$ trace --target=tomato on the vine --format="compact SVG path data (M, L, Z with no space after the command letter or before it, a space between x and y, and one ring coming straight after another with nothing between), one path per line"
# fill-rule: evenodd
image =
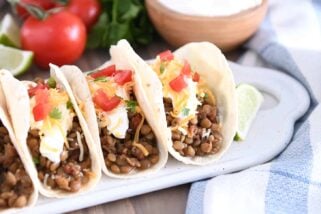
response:
M81 0L83 1L75 0L69 0L69 1L66 6L66 9L70 12L76 15L81 18L85 25L86 25L87 29L90 29L96 22L97 21L101 11L101 6L99 0Z
M77 60L80 57L84 50L86 41L86 28L82 21L76 16L65 10L62 10L58 12L50 14L42 20L31 16L23 23L21 30L21 41L23 49L33 51L35 57L35 61L38 66L45 69L49 67L49 63L53 63L59 65L70 64Z
M20 2L26 4L38 7L44 10L48 10L53 8L57 5L56 4L54 0L20 0ZM16 9L17 13L22 19L26 19L30 15L26 9L21 6L17 4Z

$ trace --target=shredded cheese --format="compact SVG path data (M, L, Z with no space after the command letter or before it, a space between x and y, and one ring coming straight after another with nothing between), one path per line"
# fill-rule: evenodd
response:
M202 93L204 97L206 93L208 97L208 98L211 103L211 104L215 105L216 104L216 100L214 95L213 95L212 91L208 89L209 88L203 85L202 88L199 89L199 90L200 95Z
M49 175L47 172L44 177L44 179L43 183L46 188L51 188L51 187L47 185L47 183Z
M145 118L144 114L141 112L139 112L142 117L142 118L136 130L134 137L133 146L134 146L141 150L144 155L144 156L148 156L149 154L149 152L147 150L142 144L138 143L139 141L139 137L140 131L144 122Z
M80 133L77 131L76 133L77 137L77 141L79 146L80 151L79 160L80 162L83 161L84 155L84 149L83 144L82 142Z
M211 129L204 129L206 130L202 130L202 136L201 136L203 140L204 138L207 139L208 138L211 132Z
M69 98L69 97L66 91L62 91L57 89L52 89L52 87L49 91L49 97L50 97L49 101L51 106L59 106L60 104L64 104L68 102Z

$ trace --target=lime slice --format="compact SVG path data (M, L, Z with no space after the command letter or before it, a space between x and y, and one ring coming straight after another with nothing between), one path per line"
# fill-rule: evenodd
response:
M19 75L25 72L31 66L33 57L33 52L29 51L24 51L17 49L0 45L0 69L6 69L8 70L15 76Z
M252 123L263 101L263 97L262 95L255 87L248 84L241 84L237 86L236 91L237 98L238 112L238 126L237 131L235 136L235 140L240 141L245 139Z
M21 47L20 40L20 30L17 24L14 20L12 16L10 14L6 14L2 20L0 26L0 44L2 44L8 46L17 47L17 48Z

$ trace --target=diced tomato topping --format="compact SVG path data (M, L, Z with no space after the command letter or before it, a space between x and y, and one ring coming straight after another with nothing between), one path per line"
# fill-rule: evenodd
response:
M132 81L132 71L130 70L117 70L115 74L114 75L114 80L117 84L122 85L123 85L128 82Z
M174 91L179 92L185 88L186 86L187 88L187 83L185 82L184 75L181 74L169 82L170 87L174 90Z
M174 59L174 56L170 50L165 50L167 51L162 52L159 54L157 55L159 56L161 61L170 61Z
M47 88L41 90L37 90L35 93L35 96L36 104L43 103L48 103L49 99L49 92Z
M50 111L51 107L49 103L49 92L47 88L47 87L43 88L44 89L40 88L38 89L34 92L35 100L35 105L33 109L33 114L35 122L36 121L44 120L48 115Z
M105 111L110 111L112 110L120 104L121 100L119 97L115 96L114 96L111 98L108 97L102 89L98 89L95 94L93 98L94 103L100 108Z
M191 74L191 69L189 63L186 61L184 61L184 65L181 71L181 74L188 76L192 75Z
M37 121L43 120L49 115L50 111L51 108L49 103L45 103L41 102L41 103L36 104L33 109L33 112L34 120Z
M116 66L115 65L111 65L107 67L97 71L97 72L91 74L89 75L95 79L99 77L106 77L111 76L115 73L116 69Z
M28 93L30 97L34 96L37 91L40 90L47 89L48 87L47 85L40 83L38 84L34 87L32 87L28 89Z
M200 77L199 73L195 72L192 79L194 82L199 82L200 78Z

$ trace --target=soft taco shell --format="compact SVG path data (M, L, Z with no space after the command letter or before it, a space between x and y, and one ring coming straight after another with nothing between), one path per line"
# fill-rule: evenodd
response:
M166 123L165 111L161 111L163 116L159 115L159 117L153 121L157 122L160 133L165 136L163 139L167 146L169 152L178 160L186 164L203 165L214 162L220 158L232 143L237 127L237 107L235 89L235 84L233 75L224 56L218 48L214 44L207 42L201 42L197 43L190 43L180 48L174 52L174 56L182 60L187 60L193 69L197 70L197 71L213 93L216 98L217 105L220 117L220 124L223 126L221 131L223 138L222 147L219 152L211 155L204 156L186 157L182 156L172 148L173 143L171 139L171 132ZM143 81L142 88L148 96L150 103L159 102L154 99L163 99L162 91L159 88L160 81L154 72L145 62L135 55L133 50L126 40L121 40L117 46L122 49L122 53L129 56L128 61L135 67L137 72L141 77ZM155 111L149 111L151 116L157 115L161 112L153 110ZM159 83L150 85L146 82L150 82Z
M0 91L0 119L4 126L8 131L11 141L17 152L28 175L29 175L33 185L33 192L30 196L28 203L27 201L27 206L22 208L18 208L0 209L0 213L12 213L16 212L21 211L26 208L30 208L34 206L38 198L38 186L36 180L37 173L34 169L30 164L30 160L32 162L29 155L26 155L27 149L26 145L20 144L19 143L14 133L11 123L9 114L7 110L7 102L8 102L6 98L9 96L14 97L17 93L21 92L21 88L15 88L14 90L10 90L6 84L5 85L6 81L14 82L19 80L14 79L9 71L4 70L0 70L0 86L1 84ZM9 90L11 94L5 94Z
M51 64L50 66L51 68L50 73L57 83L59 83L63 86L67 93L73 106L81 127L86 140L87 145L89 150L91 161L91 168L93 173L89 182L83 186L80 190L74 193L60 190L52 190L45 187L42 182L38 178L36 171L36 180L40 193L48 197L62 198L75 196L85 192L89 190L95 186L99 181L101 177L101 167L98 154L94 142L79 108L75 99L67 82L57 66ZM20 82L16 80L6 80L6 87L9 87L7 93L8 94L13 91L16 93L14 97L12 94L8 100L8 108L13 121L13 125L15 132L20 144L24 145L26 149L29 159L27 164L31 166L35 172L36 168L31 158L31 154L27 148L26 141L30 127L30 103L26 85L35 84L29 81ZM9 90L12 88L16 90Z
M112 46L110 50L111 57L111 61L104 64L104 66L108 66L110 64L115 64L118 69L129 69L133 71L134 83L134 91L137 101L143 112L149 124L156 135L160 158L158 162L150 168L142 171L137 170L133 170L128 174L116 174L107 169L105 163L100 141L98 126L95 109L87 83L86 79L82 72L75 66L63 66L61 69L65 75L66 78L70 84L75 97L84 104L85 108L84 109L85 118L95 141L98 146L101 161L103 170L106 175L117 178L131 178L145 176L157 171L163 167L166 164L168 156L166 145L162 143L164 137L158 129L157 120L158 115L153 115L149 113L152 111L159 112L163 110L162 101L151 104L149 102L142 86L142 81L136 73L138 67L133 64L128 63L127 60L129 56L123 54L121 49L116 46ZM159 82L150 81L148 85L159 84Z

